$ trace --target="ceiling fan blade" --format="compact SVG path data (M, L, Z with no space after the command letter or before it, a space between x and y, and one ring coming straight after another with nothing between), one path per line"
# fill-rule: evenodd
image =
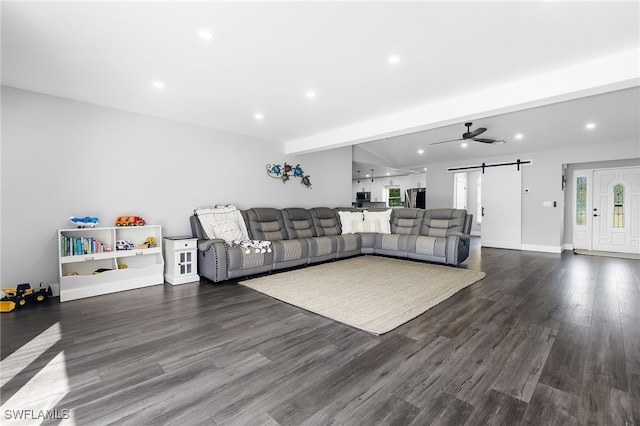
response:
M446 143L458 141L462 140L464 139L452 139L454 140L449 140L437 142L432 143L429 145L434 145Z
M477 141L478 142L492 144L497 141L495 139L477 138L472 138L473 141Z
M474 138L479 135L485 132L487 129L482 127L473 131L463 134L463 138L465 139Z

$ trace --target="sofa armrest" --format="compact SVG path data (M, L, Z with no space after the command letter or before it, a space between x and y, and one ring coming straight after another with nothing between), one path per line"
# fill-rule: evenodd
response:
M469 256L470 235L458 232L452 232L447 236L446 249L446 264L457 265L464 261Z
M200 239L198 242L198 274L214 282L224 281L228 279L228 258L227 245L223 239Z
M449 233L448 237L453 235L458 236L461 240L465 241L469 241L470 239L470 235L461 232L456 231Z
M198 249L198 250L202 251L206 251L216 244L225 244L225 241L222 239L199 239L197 243Z

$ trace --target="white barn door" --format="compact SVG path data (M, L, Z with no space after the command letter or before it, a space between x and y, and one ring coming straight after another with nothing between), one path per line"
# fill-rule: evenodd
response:
M519 171L515 166L487 167L481 181L482 203L482 217L481 246L486 247L513 249L521 249L521 180L522 166Z

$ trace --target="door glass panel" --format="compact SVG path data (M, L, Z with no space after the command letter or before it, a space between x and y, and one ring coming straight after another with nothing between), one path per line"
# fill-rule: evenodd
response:
M624 228L624 186L621 184L616 184L613 189L614 193L613 202L614 200L613 211L613 228Z
M577 185L576 208L576 225L586 225L586 218L587 184L587 180L586 176L579 176L576 183Z

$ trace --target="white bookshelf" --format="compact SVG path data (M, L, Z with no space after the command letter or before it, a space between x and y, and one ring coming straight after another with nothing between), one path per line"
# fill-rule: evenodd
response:
M162 253L162 237L161 226L155 225L112 227L65 229L58 230L60 297L61 302L138 288L164 283L164 263ZM100 241L105 249L101 252L80 254L71 254L67 244L62 243L65 237L73 237L79 239ZM116 250L117 240L130 240L136 247L129 250ZM157 247L139 248L148 237L154 237ZM126 264L128 268L118 269L118 264ZM99 268L106 271L94 274Z

